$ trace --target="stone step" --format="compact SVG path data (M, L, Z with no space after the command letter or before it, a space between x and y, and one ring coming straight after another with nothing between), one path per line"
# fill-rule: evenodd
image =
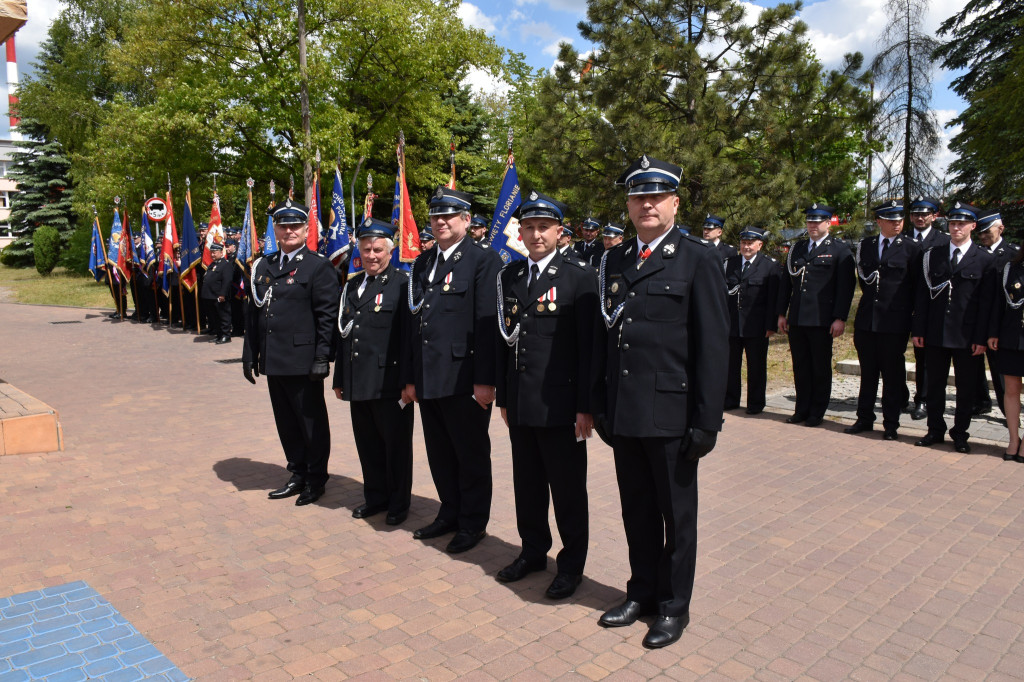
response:
M836 371L841 374L860 376L861 372L859 361L854 359L840 361L836 363ZM916 381L916 364L911 362L906 363L907 379L910 383ZM951 365L947 382L948 386L955 386L955 372ZM988 387L992 389L993 385L990 377L986 372Z
M18 389L13 385L0 380L0 456L45 452L60 451L64 449L62 432L58 413L46 404Z

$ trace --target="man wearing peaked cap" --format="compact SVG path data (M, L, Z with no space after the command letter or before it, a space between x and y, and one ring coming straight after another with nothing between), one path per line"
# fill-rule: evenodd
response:
M803 423L810 428L821 424L829 404L831 392L833 340L843 334L855 288L855 262L849 248L841 240L829 236L830 221L835 210L823 204L816 203L805 210L805 221L808 237L796 243L787 256L785 273L780 290L778 328L789 335L796 395L795 412L785 421L792 424Z
M499 581L512 582L545 568L552 540L548 519L549 498L552 502L562 546L556 558L557 573L546 593L550 599L563 599L572 595L581 581L588 549L587 444L593 423L590 409L594 323L598 313L597 287L592 268L573 254L564 255L557 248L557 240L563 232L564 204L533 190L518 208L520 236L529 253L528 260L512 262L500 271L497 282L500 304L497 401L511 439L517 528L523 544L519 556L496 575Z
M580 227L582 239L575 244L574 248L579 257L593 267L597 267L604 250L603 242L598 239L601 223L592 217L587 217L582 223Z
M703 226L703 238L713 244L719 251L722 257L723 263L738 253L735 248L721 240L722 233L724 228L724 219L715 215L707 214Z
M398 525L407 518L411 496L413 449L412 444L414 408L407 404L401 406L403 348L411 331L411 314L407 304L408 274L391 266L395 227L388 222L367 217L355 230L363 270L346 283L341 296L338 326L340 341L333 382L334 393L338 399L349 401L353 434L363 476L363 503L352 511L353 518L366 518L385 511L387 525Z
M947 379L951 362L955 370L956 402L954 425L949 431L957 453L970 452L968 441L973 404L977 396L976 379L980 357L986 347L990 312L997 291L994 258L987 250L972 244L971 235L976 225L978 209L958 201L947 211L951 241L948 246L935 246L924 253L922 265L924 285L918 289L912 325L912 339L915 347L924 349L928 374L927 435L914 443L918 446L929 446L943 441L947 426L943 416Z
M997 284L1001 279L1004 267L1018 256L1020 247L1002 238L1004 227L1001 216L998 210L980 212L975 232L980 246L987 249L995 258L994 266L997 274ZM998 368L998 351L987 347L986 352L996 400L1000 410L1005 412L1003 403L1004 387L1003 375ZM984 370L984 362L983 360L977 376L978 386L978 397L973 412L978 415L987 412L991 409L987 379Z
M563 224L562 229L557 241L557 248L562 255L567 257L571 256L575 258L578 257L573 248L572 238L574 233L570 226Z
M210 253L214 260L208 267L201 288L200 299L207 310L207 318L209 322L211 339L218 344L231 342L231 309L230 298L232 294L233 273L235 269L230 261L224 257L224 246L216 241L210 245Z
M412 364L405 374L403 399L419 401L428 462L441 504L435 521L414 532L414 538L424 540L456 532L446 549L451 553L464 552L476 546L484 536L489 517L492 491L490 451L488 428L494 393L496 365L496 277L502 262L496 251L478 246L468 236L473 196L441 185L429 200L429 215L436 246L416 259L410 274L408 300L413 316L413 331L410 335Z
M602 253L609 250L622 243L624 232L624 226L617 223L607 223L602 230L602 236L603 244Z
M489 223L482 215L474 215L470 224L470 235L473 240L479 244L487 241Z
M599 271L602 321L596 346L600 350L594 373L600 383L592 401L595 423L613 448L631 575L626 587L626 600L601 616L599 623L606 627L628 626L644 614L656 616L642 644L651 649L677 642L688 622L696 562L697 496L697 462L714 448L722 423L728 355L729 318L721 257L709 244L673 229L679 198L676 194L681 168L646 156L636 160L615 183L626 189L626 207L638 236L605 252Z
M740 231L740 252L726 261L725 271L730 317L729 350L729 365L725 406L727 410L739 407L741 394L741 370L744 353L747 361L747 413L752 415L761 413L766 405L767 357L770 337L777 331L777 314L778 294L781 278L781 265L771 257L760 253L764 241L765 229L749 226Z
M422 252L428 251L434 247L435 241L432 233L428 229L420 230L419 236L420 240L420 247Z
M243 353L243 372L247 380L255 385L255 377L265 374L278 433L286 456L291 477L285 485L269 494L272 500L298 495L296 506L311 504L322 496L328 476L327 468L330 451L330 433L323 381L330 373L330 358L338 308L337 277L329 261L306 248L308 208L287 199L272 209L273 227L279 251L257 261L252 270Z
M940 201L932 197L919 196L911 201L909 208L910 220L912 227L906 234L918 241L923 253L936 246L948 245L950 237L933 225L940 211ZM908 410L913 420L924 420L927 415L926 409L928 390L927 366L924 349L914 346L915 364L915 392L913 405Z
M856 422L844 432L854 434L872 430L875 419L874 407L880 378L882 383L883 440L896 440L900 414L910 398L906 378L905 354L910 334L910 324L920 278L922 248L919 242L901 234L904 217L904 208L901 201L891 200L873 208L880 234L862 240L857 248L856 267L862 295L854 323L854 342L861 371Z

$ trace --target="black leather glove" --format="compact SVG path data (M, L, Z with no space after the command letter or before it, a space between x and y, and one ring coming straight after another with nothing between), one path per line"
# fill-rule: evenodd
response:
M330 365L328 359L322 356L319 356L315 358L308 376L310 380L322 380L329 376L330 372Z
M603 442L609 446L612 446L611 436L607 419L604 414L595 414L593 417L594 429Z
M256 382L254 377L259 375L258 372L258 368L254 367L253 363L247 362L243 362L243 374L246 380L250 382L251 384L255 384Z
M689 430L681 445L680 453L683 458L690 461L696 461L703 457L712 451L716 445L718 432L694 428Z

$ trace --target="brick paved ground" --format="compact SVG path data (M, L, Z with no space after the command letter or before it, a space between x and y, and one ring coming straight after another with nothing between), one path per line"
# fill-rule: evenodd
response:
M61 412L66 440L65 453L0 457L0 515L4 520L0 597L82 580L105 598L184 673L201 680L374 679L642 679L662 675L671 679L1019 680L1024 670L1024 593L1019 574L1024 561L1024 465L1002 462L997 445L976 447L971 456L842 434L838 423L815 429L784 425L779 415L729 415L717 450L701 466L700 552L691 624L677 645L653 653L640 647L644 626L605 631L595 624L601 610L620 601L628 570L610 453L600 442L590 445L591 547L586 580L571 603L551 604L542 595L552 575L534 575L509 587L492 578L517 553L508 441L496 419L492 426L496 486L490 535L477 549L454 558L441 551L445 540L412 541L410 530L433 518L437 505L418 438L412 516L401 529L350 518L349 511L360 502L359 472L344 404L329 401L335 445L328 492L318 505L303 508L265 498L286 477L264 386L251 387L240 377L240 365L215 362L238 356L241 345L217 346L143 325L109 322L100 312L0 304L0 375Z

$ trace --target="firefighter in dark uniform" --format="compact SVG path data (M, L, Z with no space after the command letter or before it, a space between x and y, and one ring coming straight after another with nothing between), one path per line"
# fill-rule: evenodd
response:
M235 267L231 261L224 257L224 245L215 240L209 247L213 260L207 269L201 286L200 299L206 311L211 337L218 344L231 342L231 314L230 301Z
M741 393L741 369L744 353L747 361L747 414L755 415L762 412L766 404L767 358L770 337L777 331L777 315L778 293L782 273L780 264L769 256L759 253L763 245L765 231L761 228L749 226L740 231L740 252L726 261L725 269L730 317L729 350L729 365L725 406L727 410L739 408Z
M792 424L802 423L811 427L821 424L829 404L831 392L833 339L843 335L855 288L855 264L851 251L842 241L829 235L830 220L835 211L830 207L816 202L805 211L808 238L797 242L789 252L780 290L778 329L789 336L796 395L795 413L785 420Z
M604 251L607 251L623 243L625 229L622 224L612 223L608 223L602 229L602 239Z
M225 258L233 265L232 288L229 300L231 308L231 327L225 331L232 336L243 336L244 330L245 289L242 285L242 279L244 275L245 263L238 260L237 255L239 240L241 231L237 228L228 228L226 232L225 247Z
M719 251L722 258L723 264L731 258L738 254L737 249L721 240L724 227L724 218L711 214L707 214L703 226L703 236L705 240L711 242Z
M482 245L486 245L488 238L488 234L489 224L486 218L480 215L474 215L471 220L470 225L470 235L473 241Z
M1004 382L1003 405L1008 431L1008 445L1003 454L1004 461L1024 462L1021 444L1020 427L1022 377L1024 373L1024 253L1019 249L1017 255L996 273L997 291L989 326L988 349L998 352L998 369Z
M348 281L342 293L338 325L340 341L333 382L336 397L350 402L352 428L363 477L364 502L352 511L353 518L365 518L387 511L385 520L388 525L399 525L407 518L411 496L413 451L412 444L414 408L399 402L404 386L401 375L402 351L409 349L405 340L410 332L411 316L407 302L408 274L391 266L395 230L391 223L368 218L355 231L363 271Z
M421 251L424 252L428 251L434 247L435 243L433 235L428 229L425 229L420 231L419 235L420 239Z
M912 201L909 208L911 222L913 227L907 234L918 241L923 253L936 246L945 246L949 244L949 236L933 225L940 211L940 201L932 197L919 196ZM924 420L927 416L927 364L925 360L925 349L914 346L915 364L915 389L914 402L909 411L913 420Z
M975 232L979 246L987 249L995 258L994 266L997 273L997 278L1001 276L1005 265L1017 257L1020 247L1003 239L1004 226L999 211L986 211L979 215ZM1004 381L998 367L998 351L987 347L986 354L997 404L1005 417L1005 411L1003 407ZM978 397L973 414L983 414L992 409L987 379L984 369L984 361L982 359L977 377Z
M565 255L557 248L566 206L534 190L518 208L519 230L529 259L508 264L501 272L497 283L502 310L498 318L499 343L496 403L510 432L517 527L523 546L517 559L497 573L497 580L510 583L545 568L552 540L548 519L549 499L553 505L562 548L557 557L557 574L546 593L553 600L570 597L581 582L588 548L587 439L591 434L593 423L591 411L593 336L598 313L597 285L592 268L574 254Z
M269 493L271 500L298 495L296 506L311 504L322 496L328 476L327 468L330 451L330 431L324 393L324 380L330 373L330 356L338 309L338 280L331 263L324 257L306 248L308 208L288 199L272 209L275 236L279 250L255 263L251 274L243 355L243 372L246 379L255 385L255 376L266 375L274 417L291 476L284 486Z
M598 266L604 251L604 246L602 242L598 237L601 226L600 222L592 217L589 217L582 221L580 228L582 239L576 242L573 247L579 258L595 268Z
M681 234L674 228L680 167L644 156L632 164L615 182L627 190L627 210L638 235L604 254L598 275L602 303L595 374L601 383L591 404L602 435L612 444L631 573L624 602L603 614L598 622L605 627L628 626L644 615L656 615L642 644L650 649L666 646L677 640L688 623L696 560L698 460L712 450L721 429L728 363L729 316L720 253L703 240Z
M880 377L882 382L883 440L896 440L900 415L909 400L906 375L905 355L910 335L910 325L920 278L922 249L919 242L902 234L904 211L901 201L893 200L873 208L879 228L879 235L866 238L858 245L856 261L862 295L854 321L854 342L861 370L856 422L844 432L854 434L873 430L875 418L874 408Z
M987 343L990 310L997 292L994 258L987 250L971 243L971 233L976 225L978 209L965 203L957 203L948 212L950 245L934 247L924 253L922 265L924 284L918 290L912 329L914 347L924 348L929 379L927 412L928 433L914 444L918 446L930 446L943 440L947 425L943 417L947 377L951 362L954 368L956 385L956 403L954 425L950 432L956 452L969 453L969 430L975 398L977 365Z
M428 464L442 506L433 522L413 532L416 539L430 539L456 531L446 548L449 553L463 552L476 546L484 536L489 518L492 488L488 427L495 390L497 338L496 277L502 262L496 251L476 244L467 236L473 195L443 187L437 189L429 201L429 213L436 246L416 259L411 274L408 296L413 318L411 371L406 373L404 399L419 401Z
M563 257L571 257L574 259L579 259L573 247L572 237L574 233L571 227L563 224L556 246L557 250L561 253Z

